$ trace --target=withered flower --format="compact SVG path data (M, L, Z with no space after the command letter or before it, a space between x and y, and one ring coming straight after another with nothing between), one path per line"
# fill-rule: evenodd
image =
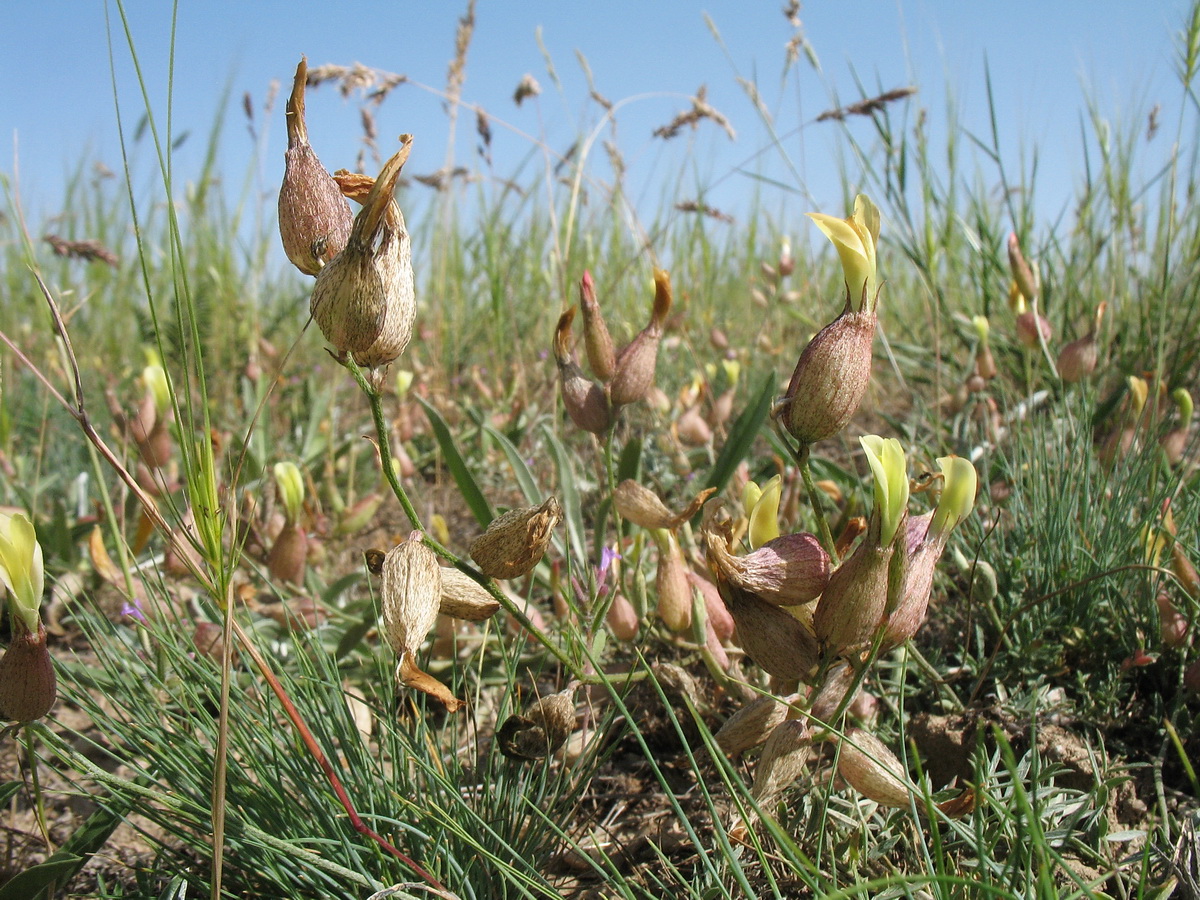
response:
M306 59L302 57L295 74L292 92L286 106L288 148L285 154L285 173L278 200L278 218L283 246L290 261L306 275L315 275L344 248L350 235L353 217L349 206L333 178L320 162L309 143L305 120L304 104L307 73Z
M657 355L666 320L672 304L672 292L668 273L662 269L654 272L655 294L650 321L616 359L614 373L609 386L610 401L615 406L621 406L644 399L654 385Z
M673 513L654 492L631 479L625 479L617 485L613 495L613 504L621 517L641 527L652 530L657 529L665 529L674 530L694 516L703 505L705 500L714 492L716 488L708 488L700 492L684 510L678 514Z
M362 210L355 218L345 249L319 271L310 302L311 314L341 360L350 354L358 365L374 368L386 366L399 356L411 338L416 306L410 240L402 214L392 195L411 147L412 135L401 135L401 148L386 163L371 188Z
M541 505L511 510L492 521L484 533L475 539L469 549L470 555L482 572L492 578L509 579L525 576L540 562L549 543L554 527L562 520L562 510L556 498L551 497Z

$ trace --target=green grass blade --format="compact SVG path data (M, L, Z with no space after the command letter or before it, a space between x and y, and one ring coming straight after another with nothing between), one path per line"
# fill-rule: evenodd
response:
M704 482L704 487L713 487L720 491L727 483L741 461L747 457L767 417L776 393L777 379L773 371L767 373L755 398L734 421L727 440Z
M453 438L446 422L433 406L418 395L418 400L424 408L448 468L465 501L481 527L486 528L495 516L491 507L467 465Z

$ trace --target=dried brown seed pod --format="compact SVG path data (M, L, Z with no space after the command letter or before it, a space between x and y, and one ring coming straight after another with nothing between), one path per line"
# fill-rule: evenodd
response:
M297 522L286 522L283 528L277 536L271 547L266 560L268 570L274 579L296 585L303 585L308 553L308 537L303 527Z
M616 364L613 343L595 296L595 288L590 272L585 270L580 283L580 296L583 315L584 337L588 364L594 374L604 382L611 380L615 372Z
M420 532L413 532L406 541L389 550L383 561L381 593L384 632L390 644L399 656L415 653L434 624L440 607L442 590L442 569L432 551L424 545Z
M493 521L484 533L475 539L469 549L470 555L483 573L493 578L509 579L525 576L540 562L549 543L553 529L562 520L562 510L556 498L551 497L541 505L510 510Z
M840 775L861 794L885 807L904 808L909 806L913 788L906 776L901 762L883 742L869 732L858 728L847 730L845 741L841 745L838 757L838 770Z
M11 642L0 659L0 717L20 723L30 722L45 716L53 706L57 695L56 675L46 642L46 630L39 620L36 634L31 632L20 616L12 616L14 629Z
M559 319L554 338L554 349L564 406L572 421L580 428L594 434L602 434L610 428L613 420L612 411L608 398L600 386L585 376L578 364L570 347L571 325L576 310L572 306Z
M355 221L344 250L319 271L310 302L311 314L341 360L351 354L358 365L375 368L387 365L399 356L411 338L415 314L415 293L410 240L401 211L393 198L397 180L411 148L412 136L401 135L401 149L386 162Z
M800 720L787 720L775 726L766 741L755 773L751 793L761 806L769 806L805 771L813 754L812 733L807 723Z
M350 208L336 183L321 163L309 144L305 120L304 101L307 72L306 59L302 57L295 74L292 92L286 107L288 146L285 156L285 173L278 200L278 216L282 242L288 259L305 274L315 275L344 248L350 235L353 218Z
M761 695L741 708L725 722L714 736L717 744L730 758L735 758L745 751L766 741L775 728L787 718L789 704L798 699L798 694L782 700L770 695Z
M528 707L523 715L511 715L501 726L496 737L502 753L509 758L529 760L545 758L562 746L575 728L574 685L564 690L539 699Z
M441 603L442 586L441 575L442 569L433 553L423 542L421 533L414 531L405 542L389 550L382 563L382 581L381 588L383 633L398 656L397 677L406 686L426 693L443 703L450 712L455 712L463 705L443 684L419 668L415 658L416 652L435 623Z
M474 621L481 621L491 617L499 610L500 604L488 591L469 576L455 568L441 567L441 594L439 611L443 614L456 618Z
M621 406L644 399L654 385L657 355L666 319L672 304L672 292L668 273L662 269L654 272L655 298L649 323L619 355L615 364L615 371L609 386L609 396L613 406Z
M816 608L813 623L816 636L827 650L839 654L855 653L870 643L885 614L889 591L889 584L895 547L904 537L896 539L886 546L879 546L880 519L878 510L871 517L867 535L851 555L833 572ZM902 521L896 534L903 535L906 524Z
M713 438L712 429L700 413L696 406L692 406L683 412L675 424L675 433L682 444L692 447L706 446Z
M820 657L817 641L810 630L800 621L781 608L765 602L754 594L741 588L725 577L719 570L713 569L712 573L720 594L736 624L735 640L753 661L771 675L784 679L806 681L813 677Z
M697 513L716 488L707 488L695 497L688 506L679 514L672 513L657 494L632 479L626 479L619 483L614 491L613 500L614 506L621 517L641 527L652 530L659 529L674 530Z

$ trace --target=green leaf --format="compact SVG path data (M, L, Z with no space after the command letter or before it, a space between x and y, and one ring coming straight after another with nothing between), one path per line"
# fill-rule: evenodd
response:
M617 470L617 482L627 479L639 480L643 442L640 438L632 438L624 447L619 458Z
M750 405L746 407L731 426L729 436L704 482L704 487L715 487L718 492L724 488L740 463L749 453L768 415L777 390L777 380L774 372L769 372L764 379L761 388Z
M509 461L517 481L528 503L539 505L546 499L542 491L538 486L535 479L516 446L502 433L489 424L482 424L483 431L502 449Z
M494 517L493 511L463 459L445 421L433 406L418 395L414 395L424 408L448 468L462 496L481 527L485 529Z
M66 854L60 851L46 861L29 868L9 880L0 890L0 900L29 900L45 895L46 889L52 886L60 888L66 884L86 861L83 857Z
M6 805L11 798L23 788L23 783L19 781L14 781L0 784L0 806Z

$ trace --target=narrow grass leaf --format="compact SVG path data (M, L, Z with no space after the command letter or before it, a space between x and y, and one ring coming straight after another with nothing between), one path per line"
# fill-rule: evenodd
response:
M446 422L433 406L421 397L416 396L426 413L448 468L465 501L481 527L486 528L495 516L491 507L467 465L457 446Z
M714 487L719 491L723 489L741 461L747 457L766 419L777 390L777 380L774 372L768 372L762 381L762 385L751 404L737 417L730 430L729 436L704 482L704 487Z

